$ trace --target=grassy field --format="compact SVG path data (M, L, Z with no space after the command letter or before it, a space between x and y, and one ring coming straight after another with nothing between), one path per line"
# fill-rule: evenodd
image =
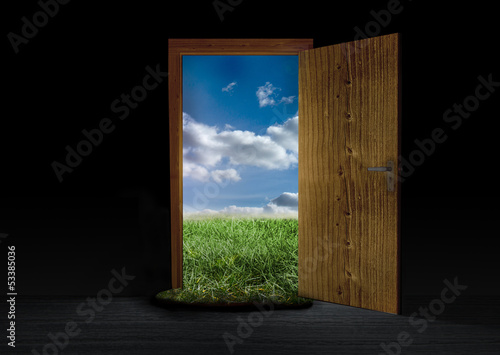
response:
M162 292L157 297L187 302L219 303L249 302L256 301L270 301L280 304L297 304L308 303L309 300L297 296L298 282L298 221L294 219L281 219L219 218L217 219L204 219L184 220L183 227L183 290L173 290Z

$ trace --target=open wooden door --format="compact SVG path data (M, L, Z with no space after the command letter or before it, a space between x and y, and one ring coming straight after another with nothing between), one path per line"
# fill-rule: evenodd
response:
M383 36L299 52L299 287L299 296L341 304L397 314L400 310L399 212L400 188L397 177L400 151L400 57L399 34Z

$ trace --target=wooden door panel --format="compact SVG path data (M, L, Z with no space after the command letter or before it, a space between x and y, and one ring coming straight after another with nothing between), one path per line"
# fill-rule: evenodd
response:
M368 171L368 167L384 167L389 160L394 162L393 174L397 176L398 166L400 126L400 93L399 36L395 34L299 52L299 295L320 300L393 313L399 313L399 185L396 180L393 192L388 190L386 172Z

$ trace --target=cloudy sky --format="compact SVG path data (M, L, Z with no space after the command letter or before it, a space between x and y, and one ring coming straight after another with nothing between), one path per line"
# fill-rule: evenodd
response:
M298 56L183 56L183 187L184 211L186 215L199 214L215 215L219 213L254 215L264 214L276 216L296 216L298 199L298 113Z

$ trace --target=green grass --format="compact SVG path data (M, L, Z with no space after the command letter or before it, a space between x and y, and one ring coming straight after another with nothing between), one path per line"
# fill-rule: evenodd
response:
M298 221L294 219L277 219L263 218L259 219L241 218L216 218L211 219L202 219L184 220L183 227L183 289L165 291L158 294L157 299L175 300L185 303L209 303L272 302L276 304L299 304L310 303L311 300L297 296L298 284Z

